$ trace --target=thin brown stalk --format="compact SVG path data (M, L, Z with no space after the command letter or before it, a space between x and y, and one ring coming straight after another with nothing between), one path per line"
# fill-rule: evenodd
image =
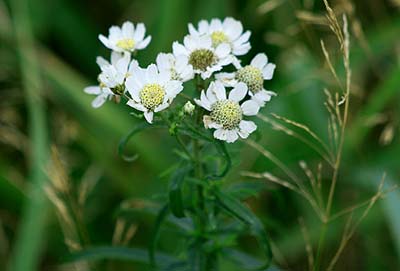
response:
M332 160L330 157L330 152L326 153L322 150L316 145L304 137L297 133L293 130L286 127L280 124L261 114L258 114L257 117L258 117L265 122L271 124L274 129L280 131L284 132L284 133L297 139L304 143L319 154L328 164L333 165Z
M314 198L313 198L299 178L275 156L264 148L252 140L248 140L244 142L258 151L272 162L279 168L296 184L304 198L309 202L311 206L314 210L321 220L326 220L325 216L318 206Z
M302 195L302 193L297 187L293 185L289 182L281 179L271 174L266 172L264 173L259 173L244 171L246 172L242 172L242 176L250 177L260 179L266 179L266 180L276 184L280 185L293 191Z
M379 198L381 198L383 188L385 179L385 174L381 177L381 181L377 192L373 198L369 203L367 207L364 211L359 219L351 226L346 227L343 237L338 249L335 254L327 268L328 271L333 270L333 269L339 258L341 254L346 246L348 242L353 236L358 227L368 214Z
M337 82L340 88L343 89L343 85L341 81L340 81L338 76L333 66L331 61L330 56L326 48L323 40L321 38L320 42L323 53L327 64L329 69Z
M310 239L310 236L306 226L303 218L301 217L299 218L299 222L301 229L302 233L305 244L305 248L306 248L308 262L309 270L311 271L314 265L314 255L313 250Z
M328 199L327 204L326 214L329 216L332 204L333 197L335 190L341 159L342 154L345 135L345 130L348 118L349 105L350 97L350 92L351 72L349 64L349 37L347 27L348 27L347 22L346 16L343 16L343 31L345 37L343 47L344 60L344 64L346 72L346 94L345 92L346 99L344 103L343 124L341 127L341 130L339 140L338 150L335 163L331 186L330 187ZM323 1L326 3L326 0Z
M317 200L319 207L322 208L322 193L320 189L318 187L316 179L314 175L310 169L305 161L300 161L299 164L308 178L309 180L315 196Z

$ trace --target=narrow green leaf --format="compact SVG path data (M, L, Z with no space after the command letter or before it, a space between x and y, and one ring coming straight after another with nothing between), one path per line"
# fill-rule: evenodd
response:
M222 178L226 176L227 172L228 173L232 166L232 162L228 151L227 150L224 142L218 140L214 140L213 142L219 154L224 158L225 162L225 166L221 172L216 174L210 175L206 177L209 180L217 180Z
M225 257L236 263L241 265L245 270L254 269L261 265L262 263L260 260L248 254L235 249L231 249L227 248L229 249L224 249L222 252ZM281 270L274 266L265 269L265 271L277 271Z
M171 178L169 190L169 206L171 210L171 211L176 217L180 218L185 216L184 211L184 206L182 192L182 186L184 182L185 177L187 173L188 169L187 167L181 167L174 172Z
M157 215L156 221L154 225L154 231L153 229L152 239L149 248L149 259L152 266L156 266L156 252L155 252L160 234L161 226L164 221L167 217L168 216L169 208L168 204L166 204L159 212L158 217Z
M228 213L232 216L249 226L250 230L250 233L256 237L259 243L261 248L265 254L266 258L264 263L259 267L253 269L255 270L263 270L267 268L270 264L272 259L272 253L268 239L267 235L261 222L250 210L239 201L230 195L218 190L215 190L215 195L217 199L217 203Z
M96 247L88 248L73 254L66 258L66 262L92 261L102 260L106 259L123 260L144 263L149 265L148 258L148 253L145 249L137 248L120 247L102 246ZM154 253L155 261L162 263L162 265L168 265L176 261L172 256L162 253Z
M267 186L266 186L265 182L257 181L246 181L242 182L236 183L227 188L227 193L228 193L232 196L241 200L246 199L250 197L255 196L261 192L261 191L265 190Z

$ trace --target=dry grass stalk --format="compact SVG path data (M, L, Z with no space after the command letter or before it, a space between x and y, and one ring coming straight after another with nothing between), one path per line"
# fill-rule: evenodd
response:
M303 10L300 10L296 11L296 16L298 19L303 21L307 23L318 25L327 25L328 23L325 17L323 16L316 15L311 12Z
M308 178L310 182L312 189L317 200L318 204L321 209L323 208L323 201L321 187L322 186L318 185L317 180L305 161L300 161L299 164Z
M112 241L113 245L120 245L124 246L128 245L130 241L133 237L136 232L137 228L137 225L133 224L131 225L127 225L126 221L123 219L117 219Z
M343 89L343 86L335 70L331 61L330 55L329 54L325 46L325 44L323 40L321 38L320 42L322 50L323 53L327 64L330 71L334 77L340 87Z
M90 166L86 171L79 186L78 191L78 201L79 205L84 206L88 196L92 191L96 185L100 178L102 174L100 170L96 167L94 166Z
M319 207L317 202L307 189L299 178L281 161L271 153L264 148L260 145L252 140L247 140L246 143L247 144L255 149L268 159L273 163L287 175L298 189L300 193L310 204L313 209L321 220L326 220L325 214L323 212Z
M319 142L324 149L327 153L329 155L331 155L330 151L326 144L307 126L301 123L296 122L292 120L290 120L282 116L272 113L272 116L275 117L275 118L285 122L285 123L290 124L296 127L301 129L306 132L312 137Z
M276 261L279 265L279 266L283 267L285 271L286 270L288 271L290 270L288 262L276 243L271 239L270 238L270 243L272 254L275 262Z
M381 133L380 137L379 138L379 142L380 144L385 146L390 144L393 140L395 132L395 126L393 122L391 122L386 125Z
M352 222L353 212L351 214L346 225L342 239L338 249L335 254L328 266L327 270L333 270L333 269L339 258L344 249L349 241L353 236L359 226L368 214L379 198L380 199L383 195L383 188L386 174L383 174L377 191L373 198L370 200L368 205L360 217L355 223L350 223Z
M55 207L60 226L64 236L64 242L70 251L79 251L84 247L84 243L88 243L88 235L85 228L83 226L83 214L82 212L83 206L79 206L78 201L71 195L72 188L69 182L67 173L58 150L55 146L52 146L51 153L51 160L47 168L47 172L50 182L45 188L46 194ZM71 268L78 271L89 270L89 265L85 261L71 265Z
M266 172L262 173L258 173L246 171L245 171L241 173L242 176L255 178L260 179L265 179L273 183L280 185L293 191L297 193L302 194L300 190L289 182L281 179L277 177L270 173Z
M311 271L314 265L314 255L313 250L310 239L310 236L306 226L303 218L301 216L299 219L299 224L301 228L302 233L305 244L305 250L306 248L308 262L309 270Z
M306 138L299 134L293 130L284 126L273 120L261 114L259 114L256 116L265 122L271 124L272 128L278 131L282 131L288 135L293 137L303 142L304 143L319 154L327 163L332 164L332 161L328 154L326 154L324 150L321 149L315 144ZM294 124L292 124L296 122L291 121L290 125L294 125ZM285 123L288 119L284 118ZM297 123L296 124L300 125L302 125ZM308 129L308 127L304 126L305 127ZM298 127L303 129L304 130L302 127ZM275 117L278 115L274 115ZM279 117L282 118L284 117Z
M278 7L286 1L284 0L269 0L271 1L267 1L259 6L257 9L257 11L261 14L265 14L269 12L270 12Z

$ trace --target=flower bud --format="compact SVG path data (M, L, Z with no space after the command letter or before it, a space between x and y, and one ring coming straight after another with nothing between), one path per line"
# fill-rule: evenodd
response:
M195 109L195 105L194 105L189 101L184 105L184 109L183 107L185 113L189 115L192 115Z

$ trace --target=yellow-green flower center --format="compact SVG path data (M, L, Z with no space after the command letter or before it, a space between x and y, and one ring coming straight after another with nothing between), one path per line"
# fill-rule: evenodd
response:
M127 50L131 50L133 49L135 45L135 41L133 39L127 38L126 39L122 39L118 41L117 40L116 46L122 49Z
M215 48L216 47L222 43L228 43L229 41L229 39L225 33L221 31L216 31L211 34L212 44Z
M189 57L189 64L191 64L195 70L197 70L206 71L208 67L212 66L216 61L216 57L212 51L207 49L197 49L192 52Z
M140 92L139 96L140 96L141 103L148 109L152 111L157 107L162 104L163 100L164 100L165 92L164 88L161 85L157 84L146 84Z
M232 130L238 127L240 122L242 119L242 110L239 104L235 102L228 100L224 100L222 101L218 101L212 105L211 109L211 113L210 115L212 120L218 124L222 125L224 129Z
M262 90L263 86L263 76L261 70L255 67L248 65L238 70L235 76L237 80L246 84L251 92L256 93L261 90Z

